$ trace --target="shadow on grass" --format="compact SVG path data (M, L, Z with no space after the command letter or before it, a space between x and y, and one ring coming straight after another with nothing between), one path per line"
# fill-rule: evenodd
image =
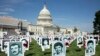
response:
M51 52L44 52L44 55L51 54Z
M66 50L66 53L70 52L68 51L70 50Z
M75 51L78 52L83 51L79 48L76 48Z

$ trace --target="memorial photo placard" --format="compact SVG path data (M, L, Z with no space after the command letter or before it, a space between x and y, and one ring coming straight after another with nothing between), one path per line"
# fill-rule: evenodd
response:
M95 39L88 39L87 38L86 43L85 56L89 55L88 56L96 55L95 54L95 48L96 46Z
M77 39L77 46L81 47L82 45L83 47L83 36L78 36Z
M49 38L44 38L46 37L42 38L42 45L44 48L45 49L49 49L50 47Z
M26 50L30 49L29 48L29 41L27 39L23 39L21 40L22 42L23 48Z
M96 42L96 45L98 45L99 39L99 35L94 35L94 38Z
M66 48L63 42L64 41L54 41L52 45L52 56L66 56Z
M9 51L8 56L24 56L23 48L22 43L23 42L9 42Z

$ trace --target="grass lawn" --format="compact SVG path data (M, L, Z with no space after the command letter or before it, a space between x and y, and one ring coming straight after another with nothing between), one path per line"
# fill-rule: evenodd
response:
M51 56L51 52L52 54L51 49L48 49L43 52L42 51L41 47L36 43L37 42L33 40L30 44L30 46L29 50L25 52L25 56ZM69 45L71 46L67 48L66 52L66 56L84 56L85 52L84 48L79 49L76 44L76 41L73 41L71 45ZM97 44L96 51L96 55L94 56L100 56L100 43L98 46ZM6 56L6 54L2 52L0 52L0 56Z

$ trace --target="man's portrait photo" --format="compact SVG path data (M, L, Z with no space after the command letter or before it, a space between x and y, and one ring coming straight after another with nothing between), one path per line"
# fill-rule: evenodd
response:
M65 56L66 54L66 49L64 44L62 43L64 42L58 41L54 43L53 42L52 49L52 56Z
M9 45L9 56L24 56L22 46L22 42L10 42Z
M82 44L82 37L79 37L78 40L78 44Z
M86 46L86 54L90 55L94 55L95 53L95 40L93 39L89 39L88 41L87 39Z
M83 44L83 36L78 36L77 39L77 45L80 49Z

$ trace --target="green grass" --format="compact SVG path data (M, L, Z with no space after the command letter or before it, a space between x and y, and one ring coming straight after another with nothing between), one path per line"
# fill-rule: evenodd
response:
M73 41L71 45L69 45L71 46L67 48L67 52L66 53L67 55L65 56L84 56L85 52L85 51L83 47L81 49L77 47L76 41Z
M52 54L51 49L52 48L45 50L43 53L41 47L37 44L35 40L34 40L30 43L30 47L29 50L25 52L25 56L51 56L51 52ZM85 49L82 47L81 49L77 47L76 42L77 41L73 41L71 45L69 45L71 46L67 48L66 52L66 56L86 56L84 55L85 53ZM100 43L98 46L97 44L96 51L96 55L94 56L100 56ZM6 56L6 54L2 52L0 52L0 56Z
M5 53L0 51L0 56L7 56ZM1 49L0 48L0 50L1 50Z

